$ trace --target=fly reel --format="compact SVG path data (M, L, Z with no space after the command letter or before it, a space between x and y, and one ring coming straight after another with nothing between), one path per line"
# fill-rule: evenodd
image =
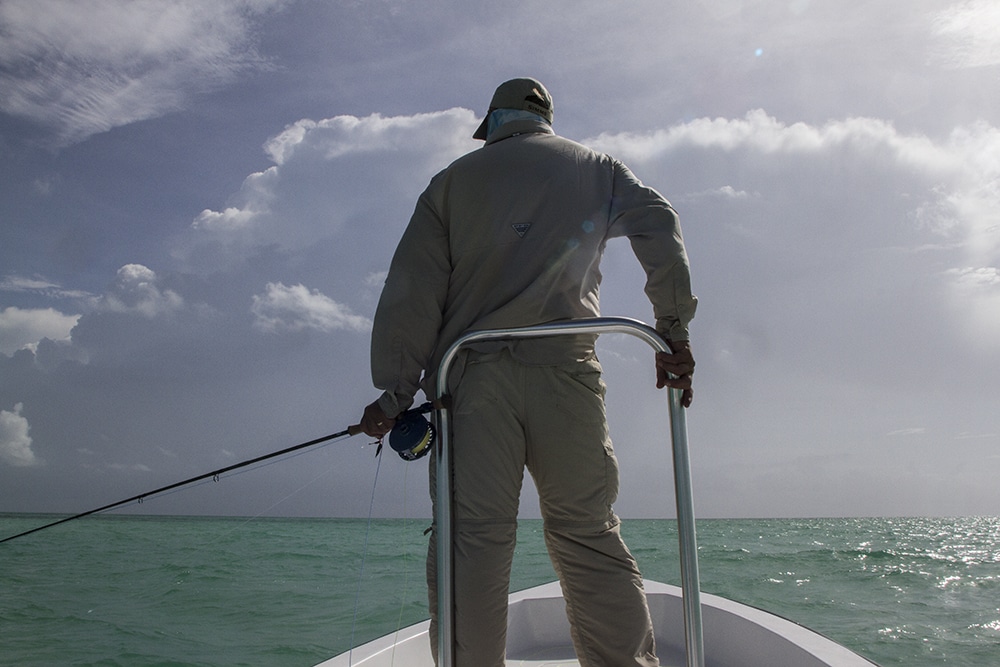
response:
M396 422L389 434L389 445L403 460L413 461L423 457L430 452L434 441L435 433L433 426L422 414L430 409L430 404L418 408L406 411L396 418Z

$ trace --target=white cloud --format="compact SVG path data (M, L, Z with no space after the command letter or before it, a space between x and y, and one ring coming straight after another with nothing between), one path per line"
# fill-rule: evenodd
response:
M397 152L415 146L419 151L430 150L436 153L460 153L480 144L471 140L471 130L478 124L473 113L467 109L454 108L444 111L406 116L385 117L378 113L362 118L346 115L315 121L307 119L300 120L266 142L265 150L276 164L283 165L296 154L305 151L327 161L351 154L379 152Z
M19 349L34 346L43 338L59 341L68 339L80 316L64 314L52 308L36 309L22 309L15 307L6 307L0 314L0 353L10 354Z
M363 283L366 287L372 287L381 290L382 286L383 286L388 275L388 271L380 271L371 273L364 278Z
M0 290L7 291L29 291L54 289L58 287L56 284L42 278L30 278L19 276L5 276L0 283Z
M51 298L61 298L82 299L92 296L84 291L68 289L43 277L29 277L13 275L8 275L0 279L0 291L20 293L32 293Z
M364 317L353 314L350 308L327 297L316 290L311 291L301 284L288 287L281 283L269 283L264 294L253 296L252 311L256 318L255 325L260 329L268 332L285 331L300 331L310 329L326 332L341 329L360 331L370 329L371 321Z
M30 427L27 419L21 415L23 404L19 403L14 406L13 411L0 410L0 462L16 467L24 467L40 465L41 461L37 458L31 448L32 444L32 439L29 434Z
M418 194L432 175L455 158L481 144L470 139L478 121L472 111L456 108L450 110L409 116L384 117L376 113L366 117L340 116L318 121L303 119L289 126L266 142L264 149L275 164L249 175L224 208L203 210L192 222L191 247L178 250L178 257L191 257L195 250L212 247L209 257L214 269L220 261L254 254L257 248L270 245L285 250L299 250L340 233L346 223L353 222L366 233L380 222L406 220Z
M757 193L752 194L744 190L737 190L730 185L726 185L721 187L687 194L681 198L685 201L693 202L706 199L725 201L740 201L759 196Z
M954 4L934 17L933 30L936 41L932 49L933 60L951 68L963 68L988 66L1000 64L1000 5L992 0L969 0Z
M0 90L0 110L29 118L54 128L61 144L70 144L115 127L158 116L183 107L190 95L229 83L241 73L264 65L252 42L253 21L263 13L282 4L281 0L220 0L212 2L185 0L7 0L0 5Z
M835 148L851 147L861 152L875 155L887 151L898 155L901 160L945 169L955 163L945 161L951 156L926 137L900 135L891 123L880 119L858 117L832 121L820 126L800 122L786 124L761 109L750 110L743 118L699 118L650 133L603 133L585 143L620 157L630 163L645 163L681 148L717 149L727 151L752 149L761 153L786 155L803 154L819 155Z
M271 167L261 172L253 173L244 180L239 196L242 205L228 207L222 211L203 210L192 223L192 227L197 230L227 233L243 230L252 230L255 220L270 213L271 203L274 199L278 185L279 175L277 167Z
M995 267L972 268L970 267L962 269L952 269L948 273L955 277L955 282L965 289L974 290L984 290L995 289L1000 286L1000 271Z
M947 200L959 222L967 227L969 248L974 263L994 261L1000 248L1000 220L997 215L1000 205L1000 129L981 122L971 127L958 128L951 134L947 148L959 162L960 167L956 169L957 183Z
M1000 341L1000 299L992 288L1000 236L996 212L1000 207L1000 130L983 121L958 127L939 140L919 133L900 133L891 122L872 118L851 118L814 125L802 122L787 124L760 110L753 110L740 119L702 118L646 134L602 134L587 142L624 160L646 179L658 179L675 188L696 182L699 188L720 183L709 189L666 191L668 198L689 203L692 208L733 200L747 192L740 217L729 226L762 243L765 237L784 261L794 261L801 249L792 239L815 243L823 233L824 245L811 252L814 258L837 247L841 260L861 248L880 252L892 248L894 252L934 250L957 270L941 272L949 296L969 331L983 340ZM694 160L699 165L694 179L684 168Z
M257 216L268 211L264 209L258 209L256 202L248 204L245 208L229 207L221 211L215 211L208 209L203 210L195 219L192 224L192 228L214 231L228 232L248 228ZM257 191L252 184L257 180L249 176L244 185L244 192L249 195L248 199L256 199L251 195L259 192L266 197L266 192ZM266 172L253 176L265 176Z
M128 264L118 270L115 281L107 293L95 301L97 310L122 313L129 312L137 313L149 319L178 310L183 306L183 300L180 295L169 289L161 289L158 285L158 279L154 271L140 264Z

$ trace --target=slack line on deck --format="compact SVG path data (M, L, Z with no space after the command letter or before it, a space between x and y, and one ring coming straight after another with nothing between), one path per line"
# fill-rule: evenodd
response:
M142 502L145 498L156 495L207 479L216 479L222 474L346 436L352 436L362 433L360 424L355 424L342 431L302 443L237 463L115 502L43 525L17 534L0 539L2 543L26 536L54 526L119 507L134 502ZM390 446L405 460L410 461L421 457L430 451L434 435L432 427L421 415L433 409L429 402L401 414L397 419L397 424L390 433ZM422 435L419 431L419 422L423 422L426 429ZM381 453L381 441L375 454Z

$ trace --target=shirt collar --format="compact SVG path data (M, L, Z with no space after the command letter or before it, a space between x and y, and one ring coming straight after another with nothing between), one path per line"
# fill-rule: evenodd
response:
M535 119L517 119L501 124L492 132L488 136L485 143L488 145L509 138L518 134L529 133L555 134L550 124L538 115L531 114Z

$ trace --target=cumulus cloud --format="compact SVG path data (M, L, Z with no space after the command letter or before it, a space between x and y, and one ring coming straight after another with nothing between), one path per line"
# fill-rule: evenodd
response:
M249 175L225 207L203 210L191 223L196 233L190 241L197 247L208 245L224 250L211 253L214 264L224 257L242 257L260 246L272 245L285 250L297 250L340 233L347 224L357 224L353 232L365 234L377 224L406 218L420 190L431 176L449 162L479 145L470 138L478 122L472 111L457 108L444 111L410 116L384 117L376 113L367 117L339 116L318 121L305 119L292 124L266 142L264 148L273 165ZM191 247L178 254L191 255Z
M266 332L289 331L300 331L310 329L326 332L343 329L359 331L369 329L372 321L364 317L353 314L350 308L333 300L316 290L311 291L303 285L286 286L281 283L269 283L264 294L254 296L252 308L256 327Z
M79 319L80 315L64 314L52 308L36 309L22 309L15 307L6 307L0 314L0 353L10 354L24 347L35 347L44 337L57 342L68 339L71 331Z
M649 133L603 133L587 142L595 147L637 162L647 162L679 148L692 147L730 151L752 149L762 153L775 155L810 154L817 155L839 147L853 147L859 151L875 154L888 149L906 159L915 162L940 162L947 157L928 137L900 135L889 121L873 118L852 118L832 121L820 126L802 122L788 124L760 109L750 110L743 118L700 118Z
M882 180L844 180L854 172L880 170L879 179L893 178L898 192L884 193L883 200L896 194L906 197L912 220L940 236L960 236L968 252L991 257L1000 243L994 213L1000 200L1000 131L984 122L957 128L944 140L935 141L925 135L900 133L890 122L872 118L851 118L815 125L800 122L787 124L759 109L748 112L743 118L702 118L646 134L624 133L600 135L587 142L655 174L680 156L698 155L700 162L696 183L719 178L733 179L713 189L685 193L694 199L711 194L720 198L746 197L749 183L755 196L771 197L798 182L796 170L806 168L814 176L824 169L840 182L803 183L801 197L826 190L849 205L860 188L883 188ZM670 173L668 182L685 184L684 173Z
M17 402L12 411L0 410L0 462L15 467L26 467L40 465L41 461L37 458L32 450L32 439L29 434L30 427L27 419L21 415L23 404Z
M986 336L1000 341L1000 317L982 314L987 302L994 305L987 312L997 312L992 284L1000 242L996 214L1000 206L1000 130L984 122L958 127L942 139L898 131L891 122L872 118L850 118L821 124L785 123L757 109L740 118L702 118L646 134L602 134L587 142L622 158L646 179L655 178L681 191L667 191L668 198L689 203L694 208L731 203L742 197L740 216L729 228L759 243L772 243L771 252L783 262L795 261L808 237L815 246L810 256L818 265L824 253L841 264L863 247L873 252L937 253L936 261L950 263L950 270L938 274L946 283L951 299L973 329L987 327ZM886 284L886 267L871 266L867 272L853 271L858 280L870 280L880 268L879 284ZM695 159L699 167L694 175L685 167ZM733 210L712 209L713 213L732 217Z
M475 143L466 132L478 123L471 110L455 108L449 110L408 116L385 117L377 113L363 118L344 115L318 121L302 119L266 142L265 150L276 164L283 165L296 154L309 153L326 162L342 156L362 153L393 152L415 148L418 153L431 149L435 154L461 152L482 144Z
M94 301L98 311L125 313L137 313L149 319L178 310L184 305L182 297L173 290L161 288L158 284L158 278L154 271L140 264L128 264L118 270L115 281L108 292Z
M260 183L270 174L277 173L273 167L266 171L252 175L245 180L243 190L247 200L243 207L228 207L221 211L214 211L210 209L203 210L195 219L192 224L193 228L222 232L237 231L249 227L257 216L269 212L265 202L270 198L267 186Z
M282 4L282 0L222 0L208 3L195 0L146 0L138 3L127 0L5 0L0 6L0 90L0 110L36 120L54 129L60 144L68 145L113 128L181 109L191 95L229 83L243 72L266 65L252 42L255 20L262 14Z

